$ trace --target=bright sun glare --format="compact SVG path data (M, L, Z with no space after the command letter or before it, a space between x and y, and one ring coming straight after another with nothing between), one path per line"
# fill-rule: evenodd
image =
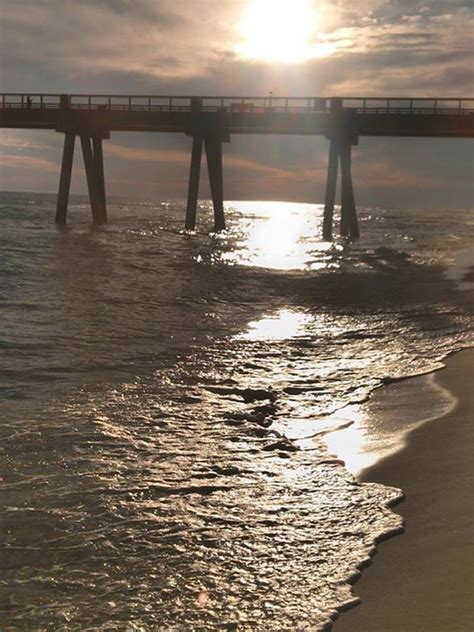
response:
M252 0L245 11L240 26L240 35L242 39L237 51L242 58L291 63L298 63L306 60L315 55L315 48L312 40L316 34L318 23L318 15L311 5L311 0Z

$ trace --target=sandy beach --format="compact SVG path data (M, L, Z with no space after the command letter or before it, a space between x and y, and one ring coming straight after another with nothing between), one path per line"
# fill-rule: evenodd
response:
M473 480L474 475L473 428L473 380L474 350L469 348L447 359L446 368L436 374L435 381L457 398L457 403L450 412L416 429L410 434L405 448L361 473L360 479L403 488L407 499L396 509L405 519L405 533L379 545L372 565L364 570L361 578L354 587L354 593L361 598L361 604L341 617L333 628L339 632L469 632L474 629L474 556L473 552L474 526Z

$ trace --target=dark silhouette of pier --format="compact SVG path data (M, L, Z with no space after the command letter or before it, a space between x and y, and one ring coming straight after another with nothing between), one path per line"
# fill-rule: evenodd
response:
M322 135L330 141L323 227L323 238L332 239L333 218L339 164L341 169L341 214L340 231L343 236L357 237L359 233L351 169L351 150L361 136L384 136L474 138L474 98L334 98L252 97L216 97L129 95L33 94L0 94L0 127L6 128L54 130L64 134L64 146L57 202L56 223L66 223L75 139L80 137L93 220L97 225L107 222L106 199L102 141L109 138L112 131L184 133L192 138L191 160L185 226L191 230L195 228L202 153L205 148L214 211L215 231L225 229L222 142L229 142L233 134Z

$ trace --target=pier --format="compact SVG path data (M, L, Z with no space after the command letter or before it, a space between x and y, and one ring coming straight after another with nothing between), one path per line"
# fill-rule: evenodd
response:
M0 128L53 130L64 135L64 147L59 179L56 218L58 224L66 224L75 142L79 138L83 156L93 222L100 225L107 221L106 194L102 143L115 131L152 132L185 134L191 138L190 169L185 224L186 229L194 230L196 223L200 176L203 148L206 155L214 213L214 230L225 230L222 144L230 141L233 134L271 134L324 136L329 144L323 227L323 238L331 240L339 167L341 176L341 207L340 234L350 238L358 238L359 232L352 174L352 146L357 145L360 136L474 138L474 99L466 98L280 97L215 97L136 95L32 94L0 94Z

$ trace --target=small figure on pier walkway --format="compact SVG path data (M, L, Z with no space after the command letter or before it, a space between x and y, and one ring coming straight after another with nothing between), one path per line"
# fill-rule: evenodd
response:
M32 98L29 96L27 96L26 103L27 108L30 109L32 106L32 102L33 104Z

